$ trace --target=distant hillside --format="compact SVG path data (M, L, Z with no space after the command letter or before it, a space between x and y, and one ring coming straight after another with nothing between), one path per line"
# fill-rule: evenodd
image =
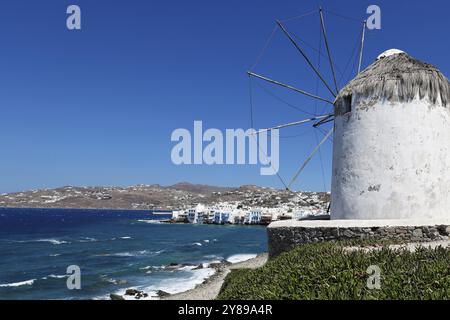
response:
M222 192L227 191L233 189L229 187L222 187L214 186L199 184L193 184L186 182L181 182L165 188L169 189L180 190L193 193L203 193Z
M171 210L188 208L199 203L209 204L228 203L237 203L244 207L264 207L275 208L279 207L292 208L305 206L321 208L326 207L329 200L329 193L303 192L294 192L248 185L236 188L228 187L222 187L194 184L183 182L171 186L149 185L139 185L127 187L81 187L69 186L53 189L44 189L0 195L0 207L65 208L146 209L146 210L159 209Z

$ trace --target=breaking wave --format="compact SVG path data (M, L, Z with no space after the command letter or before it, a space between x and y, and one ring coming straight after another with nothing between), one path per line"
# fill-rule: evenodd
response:
M57 275L51 274L47 276L42 278L42 280L45 280L51 278L56 279L60 279L68 277L70 275Z
M30 279L32 280L21 281L23 282L10 283L4 284L0 284L0 287L13 287L28 286L32 286L36 279Z
M79 242L83 242L81 243L88 242L95 242L99 241L98 239L89 237L85 237L80 240L77 241Z
M155 251L142 250L138 251L135 251L111 253L107 253L94 255L94 256L113 257L130 257L149 256L155 256L160 254L165 251L163 250Z
M257 254L237 254L230 256L225 260L233 264L249 260L257 257Z
M40 243L38 242L50 243L54 245L58 245L65 244L71 243L70 242L63 240L54 239L48 238L50 239L40 239L28 240L18 241L14 241L12 242L21 243Z
M161 224L161 221L155 220L151 220L139 219L141 220L136 220L139 222L153 224Z

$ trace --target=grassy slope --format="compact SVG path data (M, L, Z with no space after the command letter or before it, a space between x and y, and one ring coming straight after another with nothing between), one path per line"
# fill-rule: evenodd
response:
M404 250L396 251L385 248L379 251L361 252L363 251L344 252L343 244L333 243L319 243L302 245L268 262L264 267L254 270L235 270L227 276L217 299L370 299L450 299L450 250L441 248L435 249L419 249L413 253ZM369 275L366 271L370 265L378 265L381 270L381 289L367 289L366 284Z

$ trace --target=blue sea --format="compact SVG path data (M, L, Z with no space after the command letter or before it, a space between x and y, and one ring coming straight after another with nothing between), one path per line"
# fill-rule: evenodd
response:
M175 293L187 290L202 282L215 272L206 263L225 260L236 262L267 251L266 231L264 227L256 226L234 226L174 224L159 223L158 220L167 219L168 215L139 211L51 209L10 209L0 208L0 299L108 299L110 293L123 294L126 288L136 288L152 294L157 290ZM67 267L73 265L79 266L81 273L81 290L69 290L66 283L68 278ZM179 268L167 268L170 263L184 266ZM194 270L200 264L204 264L203 268Z

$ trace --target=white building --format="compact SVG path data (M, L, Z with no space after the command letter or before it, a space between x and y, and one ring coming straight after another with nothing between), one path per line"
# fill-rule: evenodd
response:
M375 62L362 72L341 91L335 102L335 129L333 141L333 153L331 219L376 219L447 218L450 214L450 84L447 78L433 66L417 60L398 50L389 50L381 55Z
M215 223L216 210L214 209L209 209L205 211L207 212L206 213L204 217L204 223L211 224Z
M172 220L177 220L180 214L181 214L185 211L177 210L173 210L172 213Z
M246 213L245 215L244 224L259 224L261 221L262 213L261 209L252 209L252 210Z
M207 210L205 206L201 204L199 204L195 207L187 210L187 218L189 223L202 224L204 221L204 219L207 214Z
M292 218L295 220L299 220L303 219L308 218L323 216L328 216L328 215L327 211L322 209L317 208L313 208L309 207L311 208L303 208L298 210L293 213Z
M244 224L245 220L245 218L246 212L242 210L235 209L232 213L232 223L235 224Z
M216 210L215 212L214 223L219 224L226 224L233 223L234 221L234 216L231 210Z
M188 216L187 211L182 210L172 211L172 221L180 223L183 223L188 222Z
M269 225L274 219L274 215L271 213L263 213L261 216L260 223L264 225Z

